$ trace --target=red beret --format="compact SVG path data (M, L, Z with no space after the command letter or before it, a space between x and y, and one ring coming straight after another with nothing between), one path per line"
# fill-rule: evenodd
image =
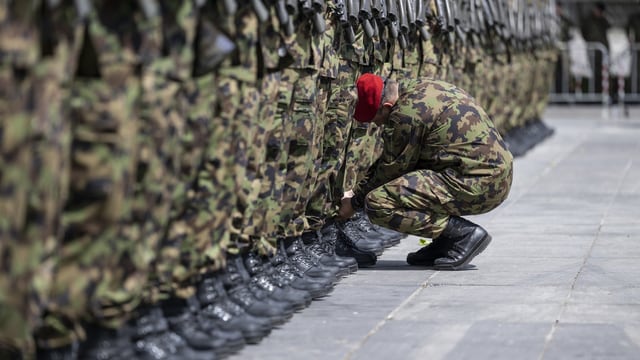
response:
M365 73L357 79L356 84L358 95L358 99L355 111L353 117L360 122L371 122L375 116L379 108L381 100L383 88L383 81L381 77L370 73Z

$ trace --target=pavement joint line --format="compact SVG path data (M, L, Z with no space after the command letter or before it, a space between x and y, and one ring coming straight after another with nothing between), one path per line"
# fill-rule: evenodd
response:
M430 285L430 281L441 271L436 271L430 275L424 282L420 284L416 290L404 300L393 310L383 319L376 324L356 345L354 348L345 355L344 360L349 360L368 340L372 336L380 330L389 320L393 319L394 315L399 311L419 294Z
M425 287L439 287L443 286L464 287L489 287L504 288L517 286L512 284L485 284L479 283L473 284L469 284L459 283L461 284L453 283L432 283L434 284L429 284ZM554 288L558 286L552 285L539 285L541 286L534 285L533 287L549 287Z
M593 239L588 252L584 257L580 267L573 279L568 293L549 332L545 338L545 343L539 358L539 360L543 360L546 352L547 352L556 330L565 311L572 296L578 279L585 267L588 260L591 256L594 247L600 236L601 230L613 204L618 196L619 198L621 188L628 175L633 163L633 159L629 159L618 182L616 190L606 207L601 219L596 233Z

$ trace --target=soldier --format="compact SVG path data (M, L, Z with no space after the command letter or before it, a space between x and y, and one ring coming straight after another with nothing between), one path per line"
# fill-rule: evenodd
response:
M373 223L402 232L434 239L430 245L408 255L407 262L411 265L433 266L437 269L457 270L465 266L490 243L491 237L483 228L460 216L489 212L502 203L508 195L512 179L512 156L488 116L465 91L445 82L428 79L408 80L398 83L370 74L364 74L357 79L358 100L354 117L358 121L384 125L384 153L356 188L353 197L342 199L340 215L343 219L351 217L356 210L364 207Z

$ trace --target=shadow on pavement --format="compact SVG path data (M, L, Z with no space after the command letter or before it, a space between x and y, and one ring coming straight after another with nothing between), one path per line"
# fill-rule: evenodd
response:
M375 266L369 267L360 267L357 271L378 270L392 270L396 271L403 270L410 270L412 271L419 270L446 271L447 270L437 270L431 267L421 266L412 266L408 265L405 261L401 260L378 260ZM474 265L470 264L463 268L456 271L464 271L475 270L478 268Z

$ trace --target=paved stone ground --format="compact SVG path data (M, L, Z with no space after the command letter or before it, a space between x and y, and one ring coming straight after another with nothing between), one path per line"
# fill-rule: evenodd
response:
M516 161L513 189L507 202L493 212L470 218L487 228L494 241L474 262L469 270L453 272L436 271L405 265L405 254L418 248L418 237L408 237L399 245L386 251L373 268L360 270L339 282L334 291L325 299L314 302L258 344L246 347L230 359L369 359L640 359L640 108L632 108L630 118L603 117L599 107L552 107L546 112L545 123L555 129L555 134Z

